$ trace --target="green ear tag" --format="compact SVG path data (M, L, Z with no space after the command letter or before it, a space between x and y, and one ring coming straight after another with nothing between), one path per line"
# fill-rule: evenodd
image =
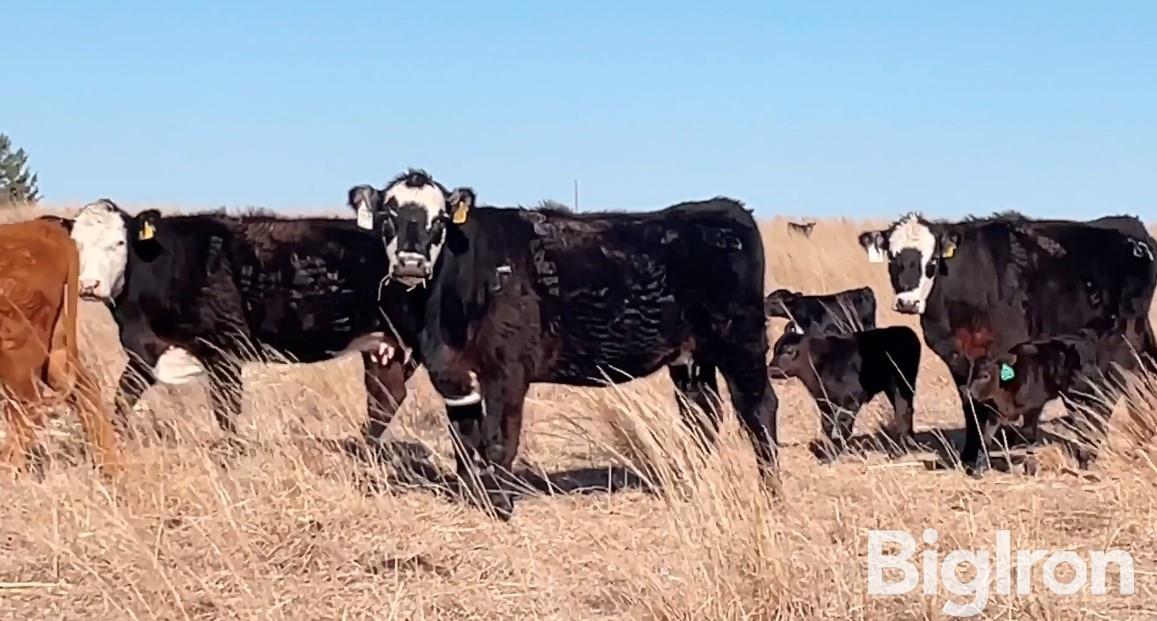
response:
M1001 381L1006 382L1011 380L1015 377L1015 373L1013 369L1010 365L1006 363L1002 363L1000 368L1000 372L999 377Z

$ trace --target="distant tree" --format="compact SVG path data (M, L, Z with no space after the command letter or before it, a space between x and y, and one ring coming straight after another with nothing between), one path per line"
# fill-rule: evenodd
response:
M6 206L37 202L40 197L37 185L38 177L27 168L27 155L23 149L11 150L11 141L6 135L0 134L0 206Z
M573 213L573 209L569 206L561 202L550 199L540 200L537 206L538 209L555 210L567 213Z

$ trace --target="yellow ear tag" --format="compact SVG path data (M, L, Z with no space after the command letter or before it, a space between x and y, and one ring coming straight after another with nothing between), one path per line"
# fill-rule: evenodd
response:
M469 209L467 200L460 200L452 216L452 222L455 224L460 225L465 223L467 219Z
M956 249L956 244L949 242L942 251L942 258L949 259L953 257Z
M155 228L153 224L145 220L142 225L138 234L138 239L144 241L153 238L155 232Z

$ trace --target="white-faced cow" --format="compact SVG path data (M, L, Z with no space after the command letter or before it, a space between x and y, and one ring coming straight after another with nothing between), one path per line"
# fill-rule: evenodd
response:
M261 349L268 347L302 363L322 361L353 351L362 352L369 409L366 438L379 440L405 393L405 380L416 367L398 342L400 337L380 312L387 259L379 237L361 230L354 221L328 218L286 219L268 215L228 216L221 212L166 217L151 209L132 216L104 198L84 207L71 223L71 234L80 252L80 289L83 298L105 302L118 326L129 361L118 385L117 412L120 424L146 388L154 382L181 384L207 372L214 415L222 428L231 433L240 407L240 359L262 360Z
M385 243L395 287L410 288L422 311L419 357L448 408L448 415L465 451L458 452L458 469L467 482L475 458L510 471L519 448L524 399L531 383L543 382L593 387L645 376L667 366L678 387L713 418L717 368L726 380L736 412L751 436L765 474L774 472L777 401L766 374L767 337L763 301L764 273L763 245L751 212L727 198L682 203L655 212L575 214L546 209L474 207L474 192L464 187L451 192L422 171L412 170L392 180L379 195L361 187L350 191L370 199L358 204L359 222L376 228ZM486 492L500 517L508 518L514 505L499 488ZM715 430L702 428L710 440ZM490 472L486 484L498 483Z
M928 220L912 212L883 230L863 232L858 238L872 262L887 262L897 312L920 315L925 342L947 365L961 393L967 433L961 456L967 470L978 475L988 467L987 452L980 449L995 431L1000 419L992 414L997 404L987 400L975 408L967 388L976 366L1022 342L1052 335L1072 334L1088 328L1101 337L1120 332L1140 320L1142 353L1155 354L1153 334L1147 318L1157 276L1153 253L1157 245L1137 217L1108 217L1086 222L1033 220L1014 213L954 223ZM1029 442L1036 441L1040 409L1024 412L1022 433ZM1107 418L1108 408L1096 414Z

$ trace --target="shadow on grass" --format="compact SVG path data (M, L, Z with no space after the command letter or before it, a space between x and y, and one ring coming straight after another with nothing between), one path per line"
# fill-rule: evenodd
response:
M863 457L873 454L884 454L894 459L920 453L935 453L934 457L920 460L929 471L955 470L961 467L959 452L965 441L966 429L962 427L918 431L901 444L881 431L853 436L848 442L843 455L859 456ZM1080 444L1050 430L1045 425L1060 427L1072 423L1068 417L1062 417L1042 424L1037 442L1029 443L1017 426L1001 426L988 447L992 469L1011 474L1017 466L1022 466L1030 473L1035 466L1031 457L1034 451L1049 445L1058 445L1069 455L1075 455ZM822 462L830 455L831 445L825 440L815 440L808 443L809 450Z
M462 498L466 491L461 478L455 473L446 473L434 463L433 454L426 446L416 442L394 441L382 449L368 447L361 437L335 441L322 441L332 449L343 453L371 466L385 466L381 468L359 469L358 484L365 493L377 495L392 489L402 489L422 491L446 498ZM575 468L545 473L527 468L516 468L515 473L502 473L498 475L503 491L515 500L535 496L609 494L629 490L641 490L653 493L646 482L628 468L621 466Z

